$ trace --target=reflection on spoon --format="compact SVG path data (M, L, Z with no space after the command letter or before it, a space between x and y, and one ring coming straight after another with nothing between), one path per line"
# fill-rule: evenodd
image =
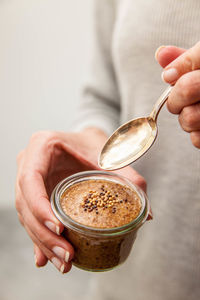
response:
M154 107L149 117L145 117L132 120L126 123L121 126L113 133L104 146L101 152L99 159L99 166L103 169L108 170L112 170L121 168L133 162L143 155L151 146L154 142L156 138L157 134L157 127L156 122L158 114L161 108L167 99L172 88L170 85L159 98Z

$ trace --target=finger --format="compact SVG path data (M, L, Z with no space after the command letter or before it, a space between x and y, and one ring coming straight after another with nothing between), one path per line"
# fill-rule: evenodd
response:
M18 218L22 226L24 226L24 224L22 216L18 213Z
M74 251L72 246L71 245L67 240L62 237L59 237L40 223L37 220L30 212L30 211L25 204L24 210L22 212L23 221L25 225L32 233L40 243L56 255L66 262L71 261L74 255Z
M39 247L35 244L34 245L34 254L35 264L37 267L41 267L45 265L48 261L48 257L45 256L45 255ZM19 213L18 216L20 222L25 228L26 230L26 226L24 226L24 222L23 218ZM27 229L26 231L28 232ZM32 237L32 234L31 235Z
M147 189L147 185L145 180L137 171L130 167L128 167L118 170L115 171L115 172L125 177L131 181L135 184L139 186L145 193Z
M54 265L61 273L65 273L69 271L71 268L71 262L66 263L61 259L60 259L51 251L42 244L41 243L30 230L25 224L25 228L28 234L32 240L34 244L35 244L41 249L44 254Z
M179 116L179 122L184 131L189 132L196 131L200 130L200 101L199 103L184 107Z
M164 68L170 63L186 51L185 49L174 46L162 46L158 48L155 53L155 58L162 67Z
M196 70L200 68L200 54L199 56L200 50L200 42L199 42L194 46L186 51L172 62L165 68L163 73L162 76L165 82L172 84L174 84L183 74Z
M18 184L22 194L24 198L27 202L30 209L37 219L44 224L51 230L59 235L63 231L64 227L57 219L52 212L44 182L44 178L48 172L51 159L52 152L54 148L54 144L52 141L53 137L53 133L44 132L42 133L38 133L33 135L30 141L29 145L23 155L24 159L24 165L21 171L18 175Z
M137 171L130 167L128 167L118 170L115 171L115 172L130 180L132 182L138 186L146 193L147 189L147 185L145 180ZM150 209L148 215L147 220L149 220L153 219L153 214L151 208Z
M20 164L24 156L25 150L26 149L24 149L20 151L17 156L16 160L18 165Z
M40 248L35 244L34 245L34 254L35 264L37 267L41 267L45 265L48 261L48 259L44 254ZM18 217L20 222L23 227L24 225L24 221L22 216L18 213Z
M200 97L200 70L197 70L192 72L185 74L178 80L176 84L173 88L171 92L167 101L167 105L168 109L171 113L178 114L179 114L184 107L195 103L199 101Z
M190 136L191 138L192 143L196 148L200 149L200 129L199 131L195 131L191 132Z
M63 231L64 227L62 223L54 216L49 200L44 183L42 176L38 173L35 172L22 177L21 178L19 182L21 192L28 206L31 211L31 212L35 217L38 220L43 224L50 230L58 235Z
M40 248L35 244L34 245L34 252L35 264L37 267L41 267L46 265L48 261L48 259L44 254Z

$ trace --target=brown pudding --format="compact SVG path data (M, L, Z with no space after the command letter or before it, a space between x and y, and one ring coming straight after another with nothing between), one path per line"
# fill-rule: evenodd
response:
M124 186L120 184L104 180L87 180L75 184L68 188L62 195L60 202L62 208L65 213L75 221L87 226L102 228L107 228L120 227L134 220L139 214L141 210L141 200L135 191L131 190L128 186Z
M104 229L120 228L135 221L140 214L142 207L142 203L138 193L132 189L127 185L118 183L111 180L95 179L81 181L70 186L64 190L60 198L60 205L64 213L74 221L83 225L83 230L66 229L64 233L65 237L71 242L75 250L75 255L73 263L80 268L92 271L105 271L113 268L125 261L129 254L136 236L137 230L139 226L133 227L130 229L121 229L115 233L107 234ZM92 232L89 228L92 228L102 232Z

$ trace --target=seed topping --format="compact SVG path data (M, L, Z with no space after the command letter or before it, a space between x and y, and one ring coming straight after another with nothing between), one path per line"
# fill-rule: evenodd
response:
M112 213L115 213L117 209L115 206L118 203L123 203L123 201L118 198L119 196L117 192L115 190L113 194L112 191L108 190L105 190L105 186L103 184L100 189L100 192L94 190L90 190L88 194L86 195L84 195L81 205L83 208L85 212L90 212L94 210L96 210L96 214L100 213L98 211L99 208L106 209L112 208ZM123 200L127 203L127 199Z

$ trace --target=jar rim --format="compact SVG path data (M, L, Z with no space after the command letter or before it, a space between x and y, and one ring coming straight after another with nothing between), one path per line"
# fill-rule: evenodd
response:
M134 184L126 178L120 175L110 172L95 170L90 171L85 171L76 173L64 179L56 185L51 195L51 206L54 213L61 223L66 227L82 233L83 234L97 235L98 234L106 236L107 235L118 235L138 228L143 225L147 218L149 213L150 207L148 199L146 195L142 189ZM117 183L117 179L122 181L126 183L128 187L135 191L141 200L142 206L141 210L138 216L130 222L121 226L108 228L101 228L97 227L87 226L74 220L70 217L64 213L60 203L60 198L64 191L70 186L84 180L101 179L94 176L100 176L105 180L110 181L114 181L112 177L116 178Z

